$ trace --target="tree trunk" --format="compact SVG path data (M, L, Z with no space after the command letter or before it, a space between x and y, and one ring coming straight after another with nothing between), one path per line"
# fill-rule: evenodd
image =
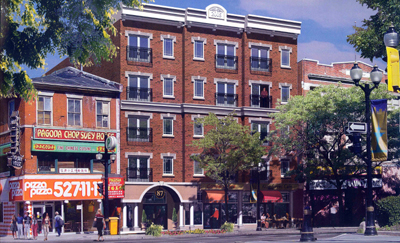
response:
M228 187L226 184L224 188L225 192L225 213L226 217L225 220L226 222L230 222L229 219L230 219L229 215L228 204ZM223 223L225 223L224 221Z
M343 199L343 191L341 187L342 185L341 183L337 183L337 187L336 192L338 197L339 207L339 224L340 226L344 226L345 218L345 213Z

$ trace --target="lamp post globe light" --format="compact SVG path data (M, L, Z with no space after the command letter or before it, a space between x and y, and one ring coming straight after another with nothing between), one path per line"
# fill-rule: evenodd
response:
M371 156L372 158L371 149L371 135L370 120L371 116L370 111L370 97L371 91L378 87L380 82L382 78L382 74L376 65L374 67L370 74L370 78L374 85L370 88L370 84L366 82L364 86L359 83L362 77L363 72L356 62L350 71L350 75L356 86L360 87L363 91L365 95L365 112L367 131L366 137L367 155L366 161L367 167L367 178L366 213L366 229L364 233L366 236L370 236L377 235L377 233L374 221L374 209L372 201L372 165Z
M385 46L390 47L396 48L397 47L399 42L398 35L394 28L393 24L392 23L388 30L384 35L384 40Z

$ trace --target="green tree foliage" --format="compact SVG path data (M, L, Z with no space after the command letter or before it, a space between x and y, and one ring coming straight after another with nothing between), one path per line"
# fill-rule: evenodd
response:
M378 222L380 226L392 226L400 223L400 196L389 196L376 202L377 210L377 214Z
M234 114L230 114L220 120L215 114L211 113L206 117L196 120L196 122L202 123L208 131L202 139L193 141L191 145L200 149L201 153L190 157L194 160L199 162L201 167L204 168L206 175L214 180L218 183L223 186L225 193L225 207L227 210L228 194L228 190L231 184L235 182L235 177L239 171L243 171L255 166L260 162L261 158L265 153L265 147L261 146L263 141L259 139L260 133L252 134L250 128L242 125L234 118ZM226 209L227 220L229 220L229 213Z
M85 65L99 64L101 60L110 61L117 55L117 47L112 43L111 36L116 35L116 29L113 25L114 21L113 15L120 9L120 4L133 7L135 6L142 7L142 2L148 2L148 0L89 0L85 1L71 0L2 0L1 4L0 55L0 97L4 97L18 95L27 101L35 95L35 90L26 72L20 66L25 65L32 69L45 68L45 57L49 54L53 54L57 51L61 56L68 55L73 63Z
M392 22L398 32L400 29L400 0L357 0L360 4L364 5L377 12L368 19L364 19L361 27L354 27L356 32L354 34L347 36L347 41L355 47L356 51L361 53L361 57L370 59L371 61L375 58L382 58L386 57L386 48L383 39L385 33L389 28Z
M339 201L339 213L343 213L342 192L341 187L346 180L365 172L366 169L364 161L353 154L346 146L352 143L345 134L348 122L365 122L365 95L359 87L344 88L340 85L336 85L322 86L312 91L308 92L306 96L294 96L287 104L278 107L280 112L274 114L276 129L270 133L268 140L273 144L270 154L276 156L287 153L293 153L297 155L301 162L291 174L295 174L298 181L309 181L315 179L325 179L337 188L337 194ZM372 92L371 99L391 98L386 89L388 87L383 84ZM365 156L365 150L362 156Z

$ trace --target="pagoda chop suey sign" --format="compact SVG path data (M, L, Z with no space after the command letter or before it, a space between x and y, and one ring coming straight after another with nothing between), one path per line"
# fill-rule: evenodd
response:
M57 129L39 128L35 128L34 135L34 139L55 140L67 140L76 141L99 142L104 142L104 139L105 133L100 131L75 130ZM116 133L112 132L110 132L106 135L116 137Z

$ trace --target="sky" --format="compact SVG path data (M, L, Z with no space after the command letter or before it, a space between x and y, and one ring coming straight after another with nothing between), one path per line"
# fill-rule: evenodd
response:
M376 59L371 63L369 59L361 59L360 54L355 52L354 48L346 41L348 35L354 33L353 25L361 26L364 19L368 19L374 12L366 7L361 5L355 0L204 0L200 1L182 0L154 0L154 4L162 5L181 8L192 8L205 9L208 5L216 3L224 7L228 13L244 15L251 14L298 21L302 22L301 33L298 38L298 61L304 58L316 60L323 64L330 64L333 62L356 61L362 61L369 64L377 64L381 69L385 69L386 65L381 59ZM27 70L29 76L32 78L41 76L65 58L55 55L46 57L47 66L45 70L40 69L34 70Z

